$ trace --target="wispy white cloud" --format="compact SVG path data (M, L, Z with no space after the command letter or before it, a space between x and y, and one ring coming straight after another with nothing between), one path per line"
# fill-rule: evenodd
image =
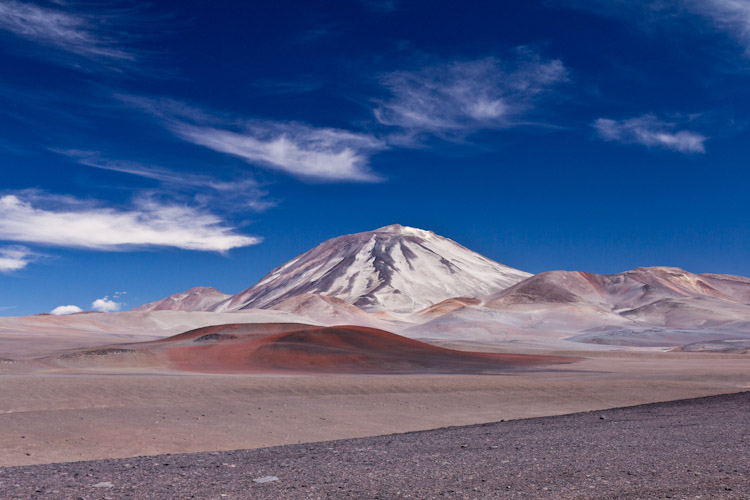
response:
M23 269L31 262L35 261L37 259L38 255L26 247L14 245L12 246L0 247L0 273L7 273Z
M163 204L148 198L136 200L133 210L121 210L99 206L73 198L27 191L22 193L0 196L0 240L15 241L65 247L105 250L120 250L135 247L171 247L185 249L222 252L259 243L259 238L237 234L234 228L224 225L222 220L211 214L187 206Z
M120 64L134 62L138 57L135 51L126 47L125 35L116 28L122 12L110 10L86 11L74 8L76 4L42 6L36 3L13 0L0 0L0 31L4 31L44 47L55 49L59 53L67 53L85 59L105 63ZM40 51L39 54L58 63L68 63L68 60ZM82 4L84 8L92 4Z
M132 96L117 96L125 103L142 109L157 117L166 128L185 141L242 159L250 164L287 173L299 178L320 181L334 181L376 182L382 179L369 168L369 157L376 151L386 148L386 144L373 135L332 128L315 127L302 123L239 119L226 114L214 113L169 99L149 99Z
M93 301L91 306L94 311L103 312L115 312L121 310L121 304L111 299L107 296Z
M263 211L275 206L275 202L267 199L268 193L262 189L260 183L254 179L246 175L239 179L223 180L208 175L185 172L180 172L167 168L131 161L115 160L105 157L101 152L70 149L66 150L52 148L51 151L73 159L82 165L100 169L119 172L154 180L174 189L191 192L202 205L214 205L231 206L234 210L247 209L258 211Z
M78 313L82 312L81 308L75 305L62 305L53 309L49 314L56 315L66 315Z
M686 130L678 130L678 124L660 120L655 115L649 114L638 117L622 120L599 118L592 124L600 137L605 140L629 144L639 144L649 147L656 147L688 154L693 153L704 153L707 137L697 132Z
M673 28L683 26L693 34L701 34L693 26L674 22L678 20L684 21L691 18L700 20L711 29L724 33L741 45L750 55L750 3L746 0L548 0L549 4L569 7L608 17L623 19L650 30L657 26Z
M376 182L383 179L369 167L369 159L376 152L400 145L414 146L414 137L426 132L446 138L465 134L483 128L496 129L522 124L540 96L568 78L568 72L560 60L542 58L537 51L527 47L519 47L512 58L502 60L492 57L478 60L443 63L425 67L414 71L397 71L382 76L382 84L392 93L389 99L379 101L374 112L379 124L397 128L382 137L369 133L313 126L301 123L238 118L229 114L212 112L170 99L152 99L129 95L116 95L122 102L150 113L178 137L188 142L239 158L253 165L283 172L305 180L336 182Z
M515 58L507 60L492 57L469 61L456 61L429 66L413 71L397 71L382 76L382 83L392 94L391 98L380 102L374 114L381 124L403 128L417 133L424 132L440 135L447 135L480 129L509 127L520 122L523 115L532 108L537 98L568 78L568 73L562 61L555 59L543 59L536 51L523 47L516 50Z
M374 151L383 148L383 144L372 136L327 128L316 128L301 124L286 123L259 122L248 126L242 131L237 131L179 123L172 124L171 129L180 137L192 143L241 158L249 163L284 172L298 177L326 181L349 181L374 182L381 179L369 169L369 156Z
M750 2L746 0L685 0L689 7L697 13L709 19L717 29L728 33L736 40L744 46L747 54L750 54Z
M116 92L113 97L126 105L146 112L161 120L166 124L173 123L187 123L218 127L231 126L239 126L244 122L229 113L222 113L213 110L209 111L181 101L165 97L155 98Z

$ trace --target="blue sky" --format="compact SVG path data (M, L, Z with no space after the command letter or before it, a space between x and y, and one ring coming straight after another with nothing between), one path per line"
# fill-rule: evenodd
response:
M692 271L750 275L749 119L750 107L750 3L738 0L567 0L441 3L399 0L301 2L101 2L0 0L0 316L47 312L62 305L101 310L127 309L197 285L210 285L232 294L255 283L265 272L330 237L399 223L436 231L502 263L531 272L559 269L614 273L640 266L671 265Z

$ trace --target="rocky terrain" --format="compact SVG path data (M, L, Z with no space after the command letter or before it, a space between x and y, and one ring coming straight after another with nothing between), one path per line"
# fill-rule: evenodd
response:
M332 498L372 499L437 498L470 499L639 499L689 498L746 499L750 493L750 447L744 429L750 428L750 392L553 417L510 421L466 427L454 427L422 432L252 450L144 457L0 469L0 496L7 499L149 498L153 499L198 498L309 499Z

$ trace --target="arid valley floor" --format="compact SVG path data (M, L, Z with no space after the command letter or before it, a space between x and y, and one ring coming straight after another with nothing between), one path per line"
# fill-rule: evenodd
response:
M7 498L402 498L698 498L747 498L747 471L740 466L747 456L747 394L750 390L750 278L694 274L675 268L641 268L616 275L558 272L531 275L497 264L433 233L397 225L333 239L278 268L248 290L229 296L209 287L199 287L123 312L0 318L0 498ZM611 412L621 415L622 426L590 427ZM625 407L709 396L714 399L629 409ZM260 471L283 478L257 491ZM156 463L178 464L178 468L151 470ZM487 484L475 484L473 471L481 472ZM464 450L479 446L484 452L469 457ZM496 430L484 437L477 424ZM224 466L244 472L226 476ZM326 469L349 455L347 464ZM548 422L553 434L540 435ZM410 476L425 480L412 486ZM493 447L506 446L500 457Z
M0 465L7 466L158 454L241 449L358 437L578 412L750 390L750 363L746 356L704 353L583 353L579 362L493 375L230 375L121 372L101 373L56 373L4 374L0 386Z
M465 499L554 499L559 500L699 498L745 499L750 488L750 455L746 435L735 432L750 425L747 409L750 392L551 417L535 418L402 434L235 451L151 456L0 469L0 494L9 499L82 499L143 498L162 500L175 498L236 499L425 499L442 498Z

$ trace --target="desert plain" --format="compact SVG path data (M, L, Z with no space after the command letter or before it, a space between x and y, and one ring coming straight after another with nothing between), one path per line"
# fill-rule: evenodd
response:
M624 351L575 351L539 353L570 360L488 374L293 374L221 374L135 368L19 366L8 362L2 364L0 383L0 466L11 466L162 454L254 448L377 435L587 411L750 390L750 360L743 354ZM500 349L484 346L485 351ZM56 352L53 342L50 353Z

